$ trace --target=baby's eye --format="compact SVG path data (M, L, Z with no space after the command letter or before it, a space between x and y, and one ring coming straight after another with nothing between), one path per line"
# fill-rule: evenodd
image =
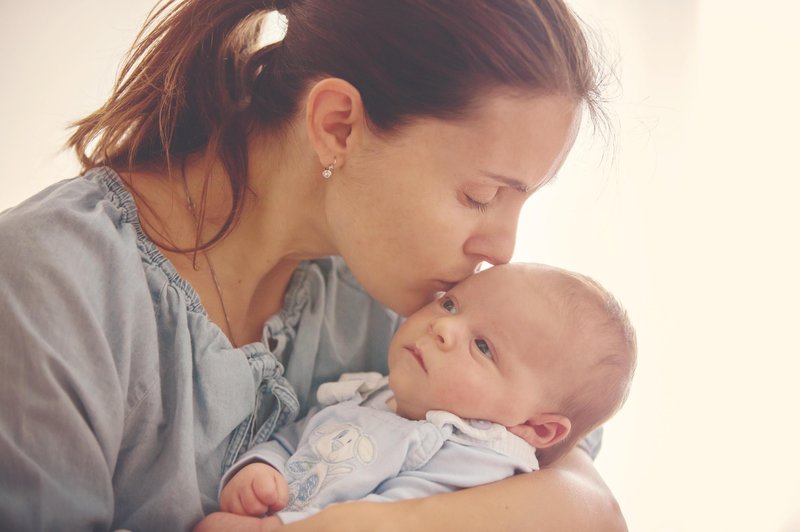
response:
M488 358L493 358L492 351L491 353L491 348L486 340L478 338L480 339L475 339L474 343L479 351Z
M455 303L452 298L445 296L441 300L441 305L444 310L451 314L455 314L457 312L457 308Z

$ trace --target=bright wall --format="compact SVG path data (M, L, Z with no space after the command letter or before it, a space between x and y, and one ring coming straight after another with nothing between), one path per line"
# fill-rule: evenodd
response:
M800 170L797 160L800 118L796 20L800 10L793 1L765 0L759 3L715 0L577 0L572 4L605 40L620 81L608 109L616 127L611 142L584 134L556 182L533 199L523 214L515 259L553 263L590 274L616 293L628 309L639 333L640 362L629 404L608 424L605 445L597 465L621 503L632 531L800 531L800 457L797 452L800 363L798 253ZM71 155L58 152L66 137L63 126L95 108L108 93L120 59L150 7L150 0L77 0L70 2L0 0L0 211L53 181L74 175L78 167Z

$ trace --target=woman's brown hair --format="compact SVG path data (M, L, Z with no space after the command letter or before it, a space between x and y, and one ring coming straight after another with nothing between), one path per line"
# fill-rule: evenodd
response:
M111 97L99 110L76 122L68 146L75 149L84 169L102 165L131 170L145 166L160 165L171 175L172 164L202 150L220 158L232 188L232 207L226 222L213 239L197 243L200 250L213 245L231 229L239 217L247 187L247 137L253 128L280 130L296 112L308 83L327 77L341 77L359 89L370 125L378 132L391 133L414 117L456 118L465 114L485 90L502 87L527 93L564 94L586 103L593 116L598 108L598 78L592 55L580 23L561 0L164 0L153 10L124 64ZM266 12L278 10L287 18L287 32L283 41L260 48L259 39Z

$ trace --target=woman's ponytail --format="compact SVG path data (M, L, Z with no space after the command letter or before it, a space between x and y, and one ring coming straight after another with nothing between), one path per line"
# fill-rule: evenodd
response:
M247 164L247 121L240 119L249 104L248 58L257 47L265 13L282 6L262 0L167 0L154 8L139 35L120 73L111 97L99 110L73 124L75 130L67 144L75 149L84 169L103 165L130 169L146 165L162 165L171 175L175 162L194 152L206 149L220 158L231 180L233 199L231 214L217 236L201 247L210 246L225 234L235 222L246 186Z
M111 97L101 108L87 117L74 123L75 130L68 144L75 149L84 167L103 165L131 167L159 161L168 163L171 157L180 156L204 147L219 133L218 129L247 104L243 64L257 46L264 14L275 8L275 3L262 0L166 0L153 10L138 37L121 71Z

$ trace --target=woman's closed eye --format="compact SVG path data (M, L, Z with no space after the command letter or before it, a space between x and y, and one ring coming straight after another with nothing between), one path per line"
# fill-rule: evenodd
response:
M490 202L482 202L466 194L465 196L467 203L471 208L476 209L483 213L489 208Z
M479 210L481 212L486 212L486 211L497 196L499 192L499 188L493 187L489 189L485 189L485 187L481 187L477 190L468 193L464 192L465 203L471 208Z

